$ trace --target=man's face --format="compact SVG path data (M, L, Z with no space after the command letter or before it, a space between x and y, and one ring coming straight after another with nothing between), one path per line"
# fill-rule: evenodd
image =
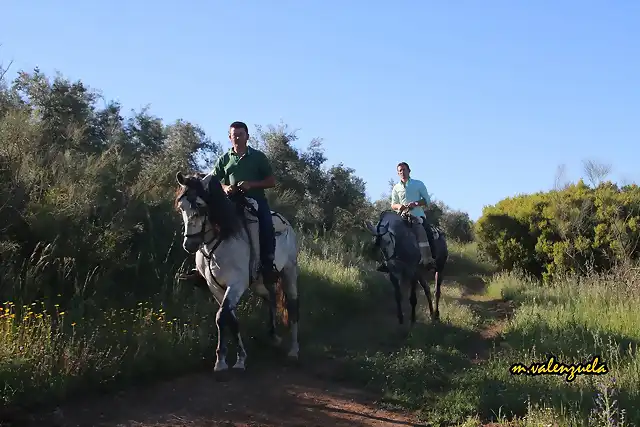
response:
M398 174L402 182L406 182L409 179L410 173L408 169L405 165L399 165L397 169Z
M229 135L230 140L234 149L238 150L238 149L242 150L246 147L248 139L248 134L244 129L240 128L230 128Z

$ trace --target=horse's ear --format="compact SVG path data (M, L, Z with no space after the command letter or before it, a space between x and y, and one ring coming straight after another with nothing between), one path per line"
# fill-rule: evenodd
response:
M176 181L177 181L179 185L184 186L186 185L186 178L181 171L178 171L176 174Z
M363 222L363 224L365 229L374 236L377 236L378 234L375 228L371 222L367 220Z

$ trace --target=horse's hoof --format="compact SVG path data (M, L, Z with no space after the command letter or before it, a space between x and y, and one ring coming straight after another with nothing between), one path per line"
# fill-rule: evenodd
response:
M234 363L233 370L240 371L245 371L245 369L246 369L244 360L238 360L235 364Z
M269 344L274 347L278 347L280 346L282 342L282 338L280 336L276 335L275 335L271 337Z
M228 370L228 366L226 362L223 360L217 360L214 366L214 372L216 373L223 372Z
M300 365L300 361L298 352L296 351L290 351L287 355L284 362L285 365L288 366L296 367Z
M435 312L432 316L432 320L435 322L440 322L440 317L439 312Z

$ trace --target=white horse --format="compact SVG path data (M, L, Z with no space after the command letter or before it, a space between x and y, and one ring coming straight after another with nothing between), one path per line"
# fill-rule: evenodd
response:
M252 285L257 293L269 304L271 337L277 346L281 341L275 330L275 314L276 308L275 291L266 289L258 268L259 254L259 239L255 200L241 196L237 202L230 200L224 192L219 181L213 175L187 176L178 171L176 179L180 186L176 196L176 206L182 214L184 225L183 248L190 254L196 253L196 266L220 306L216 318L218 337L214 372L228 370L227 360L226 327L230 329L237 342L238 348L237 360L233 368L244 370L247 355L239 329L239 324L236 314L237 305L247 289ZM297 281L299 273L297 260L298 252L296 233L290 224L279 214L272 211L276 236L275 265L279 278L278 282L285 294L286 310L291 336L288 358L297 359L299 351L298 334L299 308Z

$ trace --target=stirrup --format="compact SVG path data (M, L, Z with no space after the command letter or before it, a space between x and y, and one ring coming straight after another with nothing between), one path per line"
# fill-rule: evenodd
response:
M389 272L388 267L385 263L381 263L376 269L376 271L380 272L384 272L385 273Z
M197 269L192 269L188 272L183 273L178 276L178 280L194 280L201 276Z

